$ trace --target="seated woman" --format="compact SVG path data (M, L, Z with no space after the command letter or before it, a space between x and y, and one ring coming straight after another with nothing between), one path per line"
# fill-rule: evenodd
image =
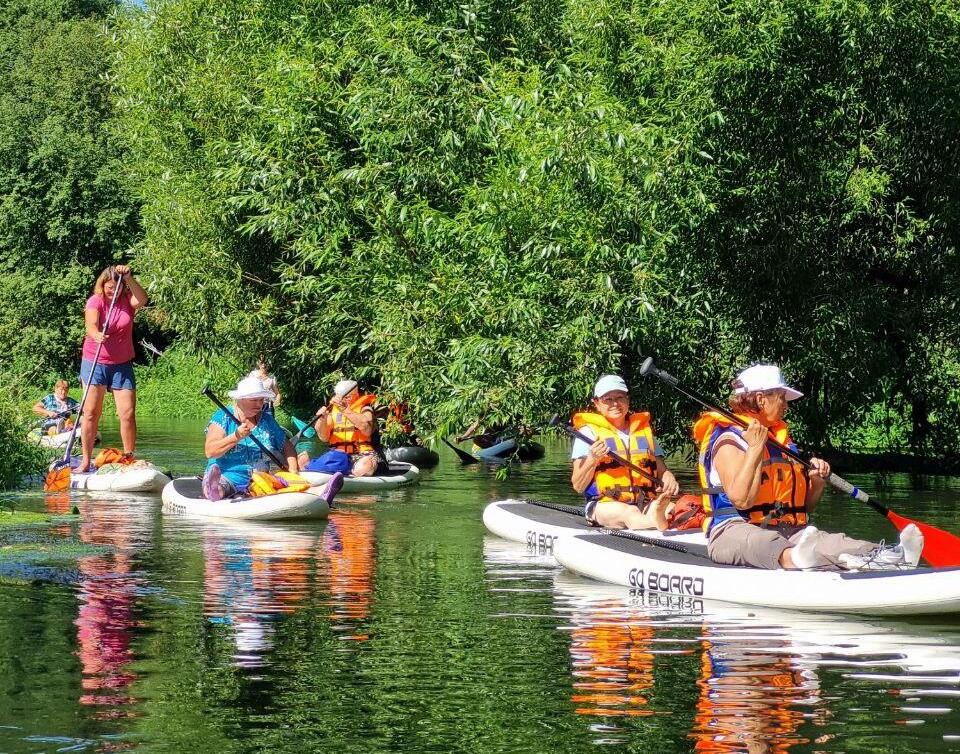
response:
M33 413L45 418L41 431L46 432L52 429L54 433L58 433L72 426L73 422L69 421L71 416L77 413L80 403L68 395L69 383L62 379L56 381L53 393L47 395L32 406Z
M648 413L630 413L628 388L621 376L605 375L595 384L593 404L596 412L580 412L573 416L574 427L595 441L590 445L577 438L572 449L573 470L571 482L575 490L588 496L584 514L591 524L606 528L665 529L669 499L679 492L679 486L673 474L665 466L662 453L655 439ZM611 452L648 471L659 483L659 487L636 471L619 464L609 456ZM651 500L656 488L661 493Z
M220 408L213 414L206 431L205 451L208 461L203 480L203 490L205 498L214 501L235 495L248 493L254 471L268 471L271 458L258 446L253 437L276 454L285 457L290 471L298 472L299 468L295 451L282 428L272 416L263 411L265 401L274 399L274 393L264 387L259 378L247 376L239 382L236 389L227 393L234 402L231 409L239 423ZM328 483L322 496L330 503L342 485L342 475L335 475Z
M743 429L721 415L711 412L703 413L692 430L699 449L700 483L711 492L704 496L709 555L714 562L770 569L842 568L880 570L917 566L923 545L923 535L913 523L902 530L899 545L886 548L870 542L849 538L845 534L821 532L807 522L821 496L831 468L824 460L812 458L809 472L770 442L771 438L795 451L784 416L789 402L803 395L786 384L777 365L758 364L743 370L733 382L734 392L729 401L732 411L749 425Z
M342 380L334 387L334 395L329 402L330 407L324 406L317 412L314 427L320 440L327 443L331 450L338 450L350 456L351 464L351 475L355 477L373 476L379 462L373 439L377 428L373 406L377 397L372 394L361 394L355 380Z

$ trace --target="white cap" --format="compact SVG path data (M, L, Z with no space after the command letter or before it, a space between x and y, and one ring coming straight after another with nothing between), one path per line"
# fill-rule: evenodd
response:
M334 388L334 396L337 398L343 398L349 394L352 391L357 388L358 384L355 380L344 379L339 381Z
M629 393L628 387L623 379L617 375L603 375L597 382L594 389L594 397L599 398L610 392L617 390L627 393Z
M779 389L783 389L787 402L803 397L802 393L788 386L785 382L778 366L770 364L757 364L741 371L734 382L734 393L738 394Z
M260 377L248 376L240 380L235 390L228 391L229 397L234 400L241 399L251 399L262 398L268 400L273 400L277 397L273 392L265 387Z

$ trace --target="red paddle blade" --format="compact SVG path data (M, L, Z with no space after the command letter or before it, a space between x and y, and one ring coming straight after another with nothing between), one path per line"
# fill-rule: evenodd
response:
M909 519L899 515L892 511L888 511L886 515L898 530L902 530L911 523L917 526L924 536L924 542L922 556L931 566L938 567L960 566L960 538L948 532L925 523Z
M44 491L51 492L56 492L68 489L70 484L70 467L57 465L49 470L45 479L43 487Z

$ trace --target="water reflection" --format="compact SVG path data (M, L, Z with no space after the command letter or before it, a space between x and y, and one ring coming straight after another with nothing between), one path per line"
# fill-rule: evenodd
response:
M203 594L204 615L209 623L222 628L230 637L234 648L232 659L238 667L254 668L264 665L264 656L271 647L275 622L283 615L293 612L309 593L319 531L304 531L259 523L225 522L202 524L202 550L204 559Z
M351 639L363 640L368 637L362 625L369 613L374 567L374 524L370 512L346 511L331 514L326 524L278 525L250 522L218 522L201 524L204 565L204 615L209 623L226 631L234 645L233 662L237 667L256 668L269 664L268 652L272 649L279 621L312 602L315 593L329 606L334 630Z
M911 741L908 752L954 740L960 721L953 704L960 695L960 628L952 622L937 624L747 608L707 601L643 593L604 585L569 574L522 546L488 537L483 544L489 590L501 594L551 588L561 630L569 632L571 699L576 713L592 720L587 725L601 744L628 744L641 730L628 720L661 716L688 717L684 710L695 710L685 736L694 750L708 752L749 752L826 751L853 744L855 748L874 738L887 744L899 735ZM919 728L926 743L914 750Z
M136 630L142 626L135 614L136 601L148 591L146 578L138 568L136 558L149 533L152 510L149 501L121 498L108 501L85 499L76 502L80 512L79 539L86 544L109 547L110 551L78 558L79 582L77 586L78 609L75 624L77 631L77 653L81 668L81 693L78 700L81 705L95 708L91 714L94 719L109 719L136 716L135 705L139 701L130 689L139 676L130 668L135 659L133 643ZM57 493L45 496L45 508L52 513L70 513L75 503L68 494ZM68 534L69 527L61 527L61 534Z

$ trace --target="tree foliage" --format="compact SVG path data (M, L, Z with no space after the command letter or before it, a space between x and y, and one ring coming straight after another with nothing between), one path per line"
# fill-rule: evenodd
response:
M38 383L75 366L79 358L83 302L91 289L93 271L112 261L130 244L136 231L136 204L124 188L119 148L111 128L112 101L105 76L108 62L105 20L117 3L112 0L10 0L0 6L0 271L0 344L4 365L22 379Z
M707 393L722 394L733 369L757 359L777 359L810 397L799 408L801 438L829 443L883 401L910 425L912 447L929 452L955 446L960 407L956 389L957 198L960 12L952 5L903 0L735 2L595 0L589 3L483 0L454 5L429 1L163 0L120 18L112 72L131 167L136 174L145 234L136 258L151 276L164 323L196 347L244 358L263 351L300 395L316 394L347 373L411 404L422 429L446 431L473 418L535 421L583 403L598 373L621 370L634 379L641 354L656 354L665 368ZM692 410L652 387L639 396L674 431L688 423Z

